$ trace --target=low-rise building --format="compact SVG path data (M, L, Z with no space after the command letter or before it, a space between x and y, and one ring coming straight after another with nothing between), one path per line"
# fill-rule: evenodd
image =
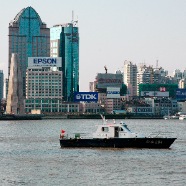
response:
M79 113L80 111L80 104L78 103L63 102L62 99L42 99L38 98L36 99L26 99L25 104L25 109L26 113L30 113L33 111L31 110L36 110L40 109L43 114L53 113L57 114L58 113Z
M93 102L87 103L89 102L83 102L82 104L81 102L82 113L98 114L104 112L104 109L102 108L100 103Z

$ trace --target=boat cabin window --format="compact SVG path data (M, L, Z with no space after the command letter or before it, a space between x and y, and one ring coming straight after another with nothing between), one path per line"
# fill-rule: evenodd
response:
M107 127L102 127L102 131L104 132L108 132L109 130L109 128Z
M123 125L123 126L128 132L132 132L130 130L127 126L128 125Z
M123 128L120 128L120 131L124 131Z

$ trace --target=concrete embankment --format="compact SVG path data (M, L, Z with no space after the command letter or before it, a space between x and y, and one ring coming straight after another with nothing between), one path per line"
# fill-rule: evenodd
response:
M82 114L80 115L46 115L41 118L43 119L101 119L101 118L100 114ZM132 115L122 115L124 114L119 115L107 114L108 115L104 115L106 119L163 119L163 117L161 116L148 116Z
M5 114L0 116L0 120L41 120L43 116L42 114L29 114L19 115L9 114Z
M24 115L4 115L0 116L0 120L32 120L55 119L101 119L101 118L100 114L88 114L70 115L52 115L34 114L26 114ZM106 119L163 119L163 116L149 116L131 115L126 115L120 114L116 115L112 114L107 114L105 115L104 115Z
M41 118L44 119L68 119L68 115L45 115Z
M148 116L132 115L119 115L107 114L109 115L104 115L106 119L163 119L163 117L161 116ZM101 117L98 113L98 115L68 115L68 118L71 119L101 119Z

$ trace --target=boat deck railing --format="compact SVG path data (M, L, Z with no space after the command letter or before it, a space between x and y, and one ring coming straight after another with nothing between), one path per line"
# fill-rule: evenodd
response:
M64 137L64 139L81 139L86 138L87 139L91 139L92 137L90 134L86 133L72 133L70 134L66 134Z
M151 138L158 138L160 137L163 138L161 137L166 138L172 136L173 132L153 132L151 133L146 137Z
M79 138L78 137L82 139L85 138L87 139L92 138L91 134L87 133L75 133L75 138Z

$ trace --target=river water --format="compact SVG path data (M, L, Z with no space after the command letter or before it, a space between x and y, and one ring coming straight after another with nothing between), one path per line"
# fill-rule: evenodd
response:
M102 124L101 120L76 120L63 119L59 120L18 121L0 121L0 185L5 186L25 185L32 186L54 186L63 185L72 186L76 185L91 186L113 185L118 186L126 185L156 186L186 186L186 121L172 120L125 120L125 122L132 131L142 133L146 135L154 131L170 132L174 132L173 136L178 138L172 145L170 149L108 149L103 149L99 148L95 149L84 148L76 149L61 149L59 143L59 138L60 130L63 129L67 132L71 133L80 132L90 133L95 131L95 124Z

